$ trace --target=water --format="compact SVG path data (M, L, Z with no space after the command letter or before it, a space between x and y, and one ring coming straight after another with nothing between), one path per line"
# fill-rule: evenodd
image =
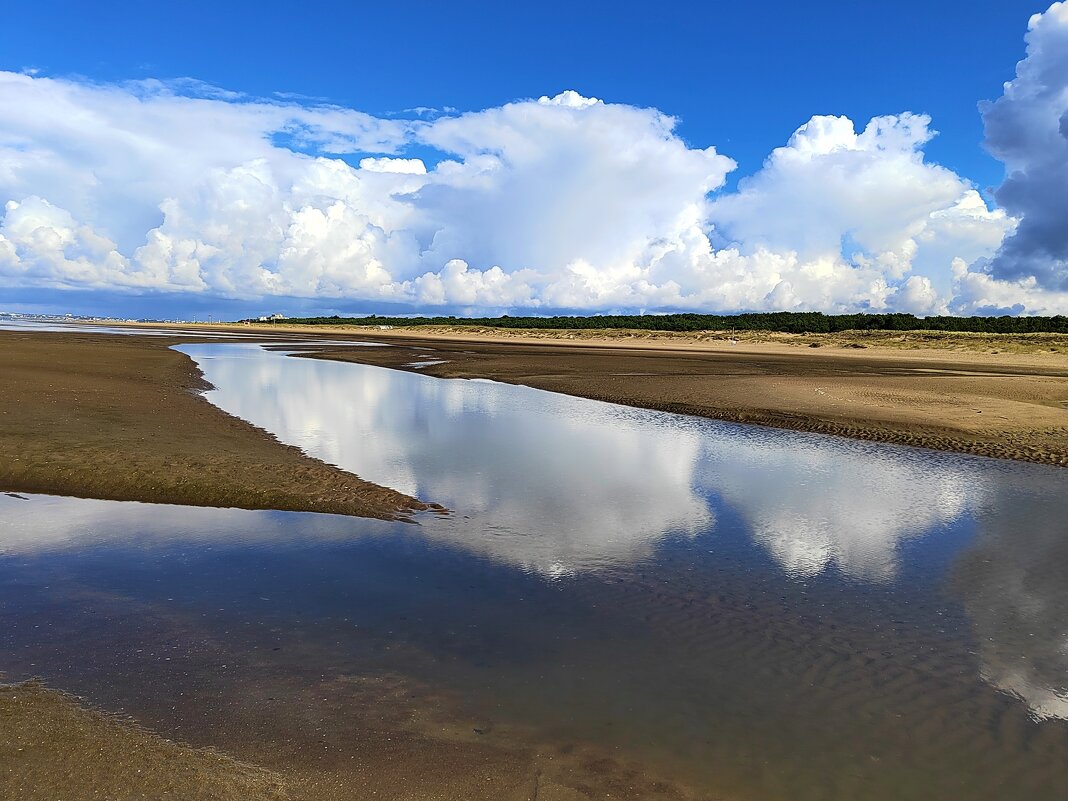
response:
M0 651L12 676L35 674L194 740L267 682L388 669L455 693L473 715L550 743L594 742L714 796L742 799L1064 799L1068 791L1068 473L1062 470L734 425L621 407L490 382L453 381L365 366L295 358L250 344L182 345L214 385L209 400L327 461L454 511L447 520L426 516L418 526L308 514L200 509L39 497L0 497Z
M111 334L116 335L162 336L180 338L193 338L207 337L215 339L240 339L257 335L228 332L216 332L199 330L114 326L77 322L70 323L6 318L0 317L0 331L46 332Z

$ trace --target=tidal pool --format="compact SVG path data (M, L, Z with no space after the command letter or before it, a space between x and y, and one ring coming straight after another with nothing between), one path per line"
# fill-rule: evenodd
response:
M228 713L196 701L256 687L264 674L293 678L386 669L452 692L478 720L521 728L544 743L593 742L719 799L821 799L1064 799L1068 792L1068 471L716 422L606 404L492 382L447 380L381 368L290 356L255 344L183 344L214 387L207 399L323 460L454 511L447 519L424 515L417 526L308 514L199 509L41 497L0 497L1 668L14 677L37 675L195 741Z

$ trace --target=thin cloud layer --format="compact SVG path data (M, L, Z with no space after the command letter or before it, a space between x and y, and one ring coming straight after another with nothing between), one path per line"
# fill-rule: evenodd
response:
M735 163L714 148L696 148L678 136L675 120L657 110L603 102L571 91L473 112L383 119L344 108L248 98L191 81L101 84L0 72L0 286L180 293L251 300L266 297L401 304L420 309L729 310L791 309L1049 313L1068 310L1062 221L1068 210L1068 146L1064 126L1068 13L1059 4L1031 20L1027 55L1002 99L984 108L989 145L1011 172L991 210L968 180L924 159L924 146L935 134L926 115L907 113L876 118L861 126L844 117L813 117L733 192L722 189Z

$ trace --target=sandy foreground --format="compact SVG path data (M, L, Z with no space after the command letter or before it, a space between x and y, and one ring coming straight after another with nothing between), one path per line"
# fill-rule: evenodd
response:
M282 801L286 796L280 775L240 762L217 752L183 746L148 732L130 721L86 708L73 698L32 681L0 688L0 797L25 801L53 801L57 799L122 798L182 798L190 790L201 798L244 799L251 801Z
M126 801L130 799L190 801L446 801L578 801L593 798L676 801L707 799L675 783L648 775L642 766L621 761L612 754L579 744L540 745L526 733L457 716L451 703L420 686L392 676L348 676L305 682L270 678L247 687L229 704L225 721L215 718L209 732L193 732L197 746L162 738L137 721L98 710L81 700L33 681L0 686L0 797L6 801ZM265 707L244 699L256 699L266 690L279 700Z

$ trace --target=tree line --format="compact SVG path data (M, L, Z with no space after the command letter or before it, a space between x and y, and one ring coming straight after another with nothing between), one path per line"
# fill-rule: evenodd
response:
M503 328L552 329L629 329L655 331L686 332L711 330L760 331L803 334L849 331L934 331L1014 334L1047 333L1068 333L1068 317L1061 315L1048 317L980 316L965 317L935 316L920 318L910 314L853 314L829 315L818 312L774 312L722 315L688 313L656 315L595 315L589 316L515 317L506 315L499 317L392 317L372 315L365 317L312 317L287 319L286 324L381 326L482 326Z

